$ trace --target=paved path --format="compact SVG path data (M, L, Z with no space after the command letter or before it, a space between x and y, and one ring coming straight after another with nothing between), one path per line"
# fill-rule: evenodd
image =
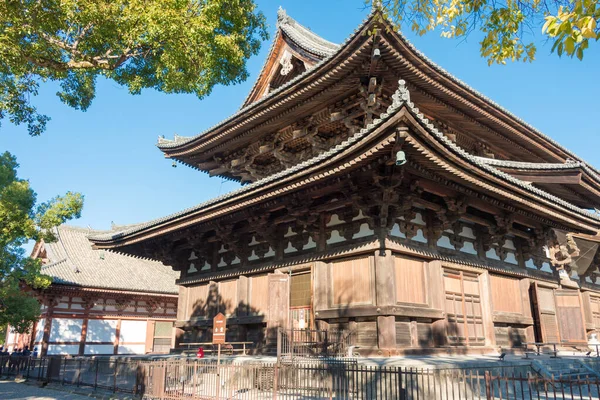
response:
M90 397L73 394L50 389L41 388L33 385L16 383L8 381L0 381L0 399L5 400L58 400L56 399L65 400L89 400Z

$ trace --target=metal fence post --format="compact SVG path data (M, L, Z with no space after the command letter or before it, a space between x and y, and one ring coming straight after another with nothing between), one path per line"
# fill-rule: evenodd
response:
M279 327L277 331L277 363L279 363L281 359L282 347L282 329Z
M485 380L486 392L486 400L492 400L491 387L491 380L490 373L489 371L485 371L485 377L484 375Z
M77 387L81 386L80 385L81 375L82 371L82 361L80 358L79 362L77 376Z
M98 378L99 366L99 360L97 357L95 360L95 375L94 388L96 391L97 387Z
M273 392L273 400L275 400L278 398L278 394L279 374L279 362L275 364L274 369L274 373Z
M117 374L118 364L118 360L119 359L115 360L115 364L113 378L113 393L117 392L116 391L117 384L116 382Z

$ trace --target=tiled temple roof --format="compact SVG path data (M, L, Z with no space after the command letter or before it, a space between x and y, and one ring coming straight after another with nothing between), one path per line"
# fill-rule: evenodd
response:
M277 26L297 45L307 51L314 54L325 57L336 53L340 46L323 38L297 22L297 21L287 15L286 11L281 8L278 11L278 19Z
M533 186L502 171L483 161L481 157L473 156L454 143L434 126L419 110L410 100L410 93L401 79L398 89L393 97L394 101L387 111L381 115L370 124L346 140L325 152L306 161L228 193L177 213L154 220L120 232L114 232L96 235L90 235L90 240L97 243L117 240L130 235L185 216L211 206L259 188L273 182L279 181L308 168L319 164L340 153L367 136L405 107L432 136L459 157L478 169L482 170L540 197L585 217L600 221L600 216L578 207L560 198Z
M172 140L160 138L157 147L166 150L174 149L191 142L221 127L242 115L249 112L258 105L275 97L286 89L329 62L344 50L354 37L369 24L380 11L374 6L371 12L346 40L342 44L337 46L336 51L329 54L311 68L256 101L246 105L233 115L200 133L194 136L188 137L177 136ZM392 28L395 35L427 65L443 76L456 84L467 92L478 98L520 124L538 137L551 144L575 160L583 162L580 158L553 139L537 129L453 75L435 63L413 45L401 32L399 27L385 18L386 23ZM313 45L315 50L319 48L318 44L326 41L305 28L285 14L286 19L295 22L287 28L293 34L299 35L309 33L310 37L304 35L302 40L297 39L306 46ZM584 162L586 170L599 177L600 172L590 165Z
M322 61L315 65L309 66L304 73L289 82L294 82L299 78L304 76L311 70L318 65L323 63L323 60L334 55L338 52L340 45L329 41L316 34L299 23L287 14L285 10L280 7L277 18L277 32L272 42L268 55L265 60L265 64L261 69L260 76L263 75L265 66L276 47L277 37L282 33L286 35L291 41L304 50L319 57ZM175 147L190 141L203 134L204 132L195 136L188 136L174 135L174 139L167 139L161 136L158 138L157 147L165 149ZM246 106L241 108L239 112L233 116L241 113L256 102L246 104L249 98L260 80L261 76L258 77L244 102ZM276 90L263 97L271 98L273 93L280 91ZM207 132L221 124L219 124L205 131ZM234 116L222 121L223 124ZM285 83L281 88L289 86Z
M42 273L51 276L55 284L79 286L83 287L153 293L175 294L179 291L174 281L179 277L175 271L159 262L116 253L104 250L97 250L93 249L87 237L91 235L106 234L108 231L94 231L84 228L62 225L56 229L57 242L43 244L49 263L42 267ZM136 229L131 226L127 229Z

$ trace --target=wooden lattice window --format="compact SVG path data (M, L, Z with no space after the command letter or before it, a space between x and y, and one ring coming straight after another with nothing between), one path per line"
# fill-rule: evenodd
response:
M300 274L292 275L291 279L290 290L290 307L311 307L311 276L310 272Z
M165 321L156 321L155 323L153 337L153 352L158 353L169 353L171 346L171 339L173 323Z
M447 318L447 335L450 344L476 346L483 345L485 340L484 335L478 275L474 273L448 269L444 269L444 279L446 303L445 307Z

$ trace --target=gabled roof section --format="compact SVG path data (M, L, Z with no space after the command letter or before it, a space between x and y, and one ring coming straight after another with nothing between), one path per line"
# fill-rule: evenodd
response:
M302 25L288 15L284 9L279 8L277 18L277 30L266 60L253 87L243 103L242 108L255 101L269 92L269 83L276 79L278 75L284 75L280 68L290 61L291 57L303 63L304 70L292 71L284 74L289 76L284 82L305 71L313 68L316 63L337 52L339 45L326 40Z
M383 140L377 138L378 133L387 132L399 121L407 121L425 131L428 139L438 150L430 155L428 148L419 148L417 139L406 140L428 159L441 159L439 169L446 171L454 170L453 174L460 180L480 189L522 204L536 212L562 219L567 225L595 233L600 225L600 217L516 178L484 162L460 148L438 130L433 125L410 100L410 93L401 79L398 89L393 97L393 104L377 119L342 143L319 155L297 165L226 194L177 213L116 233L92 235L88 238L99 248L117 248L126 244L144 240L144 235L150 235L160 229L160 235L177 229L182 224L188 225L209 220L221 210L226 209L231 212L241 207L249 207L254 203L268 198L267 193L282 195L286 191L296 190L317 174L319 179L339 173L343 173L342 160L347 165L353 165L357 162L348 160L365 159L364 153L370 146L378 149L393 142L393 137ZM465 164L462 170L456 168L457 160Z
M69 285L81 287L153 293L175 294L179 291L175 283L178 275L168 267L159 262L101 250L94 250L87 237L91 235L106 234L111 231L96 231L85 228L63 225L56 229L57 242L39 244L44 247L47 263L42 266L42 273L51 277L54 284ZM40 249L35 249L38 254Z

